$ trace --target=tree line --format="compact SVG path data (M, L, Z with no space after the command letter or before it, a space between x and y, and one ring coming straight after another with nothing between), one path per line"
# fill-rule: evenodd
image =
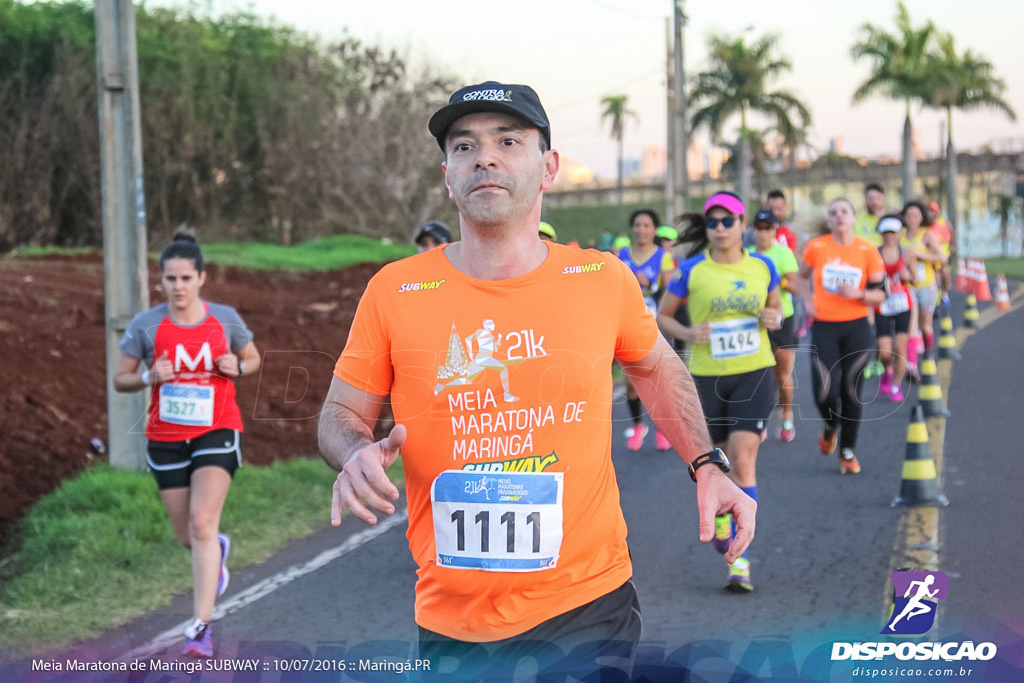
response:
M150 240L162 243L181 222L195 225L204 239L236 237L288 243L338 232L407 240L415 225L450 212L439 166L440 154L424 123L456 87L452 77L413 72L399 56L348 36L326 45L289 27L274 25L246 12L206 19L178 10L139 8L136 12L145 196ZM97 245L102 242L99 133L94 18L91 2L34 3L0 0L0 251L24 244L70 246Z
M779 36L768 34L749 42L744 36L712 35L707 42L707 68L691 77L689 131L708 130L714 144L729 147L730 159L724 168L737 179L737 191L745 198L752 196L751 170L761 187L772 146L781 168L794 168L797 149L808 145L811 112L796 95L782 89L771 89L770 83L793 68L789 59L781 54ZM892 25L862 24L857 41L849 48L851 59L871 61L871 73L852 93L853 105L877 95L905 103L902 194L905 202L913 197L916 166L913 154L911 113L913 105L941 110L946 113L947 141L947 208L955 216L955 196L956 154L953 142L953 110L995 109L1016 121L1016 113L1003 98L1006 86L989 60L971 49L958 51L952 33L942 31L931 20L915 25L903 1L899 0ZM626 95L609 95L601 98L602 118L610 121L611 135L619 146L619 187L622 183L622 139L626 117L636 115L628 109ZM761 130L751 127L749 114L758 113L768 126ZM738 139L729 139L725 128L739 118ZM844 163L838 154L824 154L817 159L822 163Z

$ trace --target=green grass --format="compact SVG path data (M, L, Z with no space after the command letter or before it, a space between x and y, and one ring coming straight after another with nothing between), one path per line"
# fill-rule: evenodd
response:
M1010 279L1020 280L1024 280L1024 258L991 258L985 259L986 271L991 277L1001 273Z
M376 239L351 235L338 235L304 242L295 246L285 246L253 242L221 242L201 245L207 262L225 266L237 266L261 269L277 269L302 271L315 270L332 270L363 262L384 262L400 259L415 253L415 246L406 244L388 244Z
M90 468L38 502L20 524L16 536L17 550L0 571L0 653L29 654L91 636L170 603L172 596L190 591L192 583L189 553L175 540L151 474L125 472L102 465ZM231 534L234 546L228 566L235 570L265 560L292 539L303 537L328 524L334 473L318 458L278 462L268 467L244 467L237 472L222 515L221 528ZM393 481L401 482L401 468L398 462L388 473Z
M632 236L632 230L627 223L629 215L635 210L643 208L653 208L660 216L663 224L671 224L673 217L664 214L664 202L652 202L644 204L636 203L624 205L621 212L617 206L602 206L544 207L544 220L548 221L556 230L559 242L566 243L575 239L582 247L587 247L590 239L600 246L602 232L608 231L614 235ZM701 207L697 198L692 198L690 210L699 212Z
M79 247L35 246L30 246L26 245L17 247L3 255L6 257L40 257L54 255L80 255L96 253L100 253L100 249L96 247Z
M213 264L261 269L278 269L298 271L323 270L333 270L364 262L382 263L406 257L415 253L415 246L407 244L391 244L377 239L352 235L336 235L309 241L293 246L254 242L213 242L201 245L205 261ZM100 249L91 247L77 248L37 247L25 246L10 252L11 257L42 257L54 255L72 255L100 253ZM150 258L158 260L163 245L150 244Z

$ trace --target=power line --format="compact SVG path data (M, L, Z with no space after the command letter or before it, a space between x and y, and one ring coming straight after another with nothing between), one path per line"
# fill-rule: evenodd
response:
M655 75L664 76L664 71L660 68L648 71L643 74L632 78L620 84L606 88L605 91L615 91L622 90L630 86L634 86L638 82ZM588 95L569 102L556 104L548 108L553 111L566 109L585 104L592 104L597 102L598 95Z
M664 14L654 15L639 13L622 7L598 0L588 0L593 4L608 10L643 20L663 20L666 18Z

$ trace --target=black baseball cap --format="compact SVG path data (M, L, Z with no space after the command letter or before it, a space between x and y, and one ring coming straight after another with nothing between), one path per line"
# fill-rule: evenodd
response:
M757 212L754 218L754 224L767 222L775 224L778 223L778 219L772 211L762 209Z
M550 148L551 141L549 120L536 92L529 85L503 84L493 81L488 81L481 84L466 86L455 92L449 99L449 104L435 112L429 121L428 126L430 132L444 152L446 138L451 125L459 118L469 114L483 112L497 112L515 116L538 128Z
M422 226L417 232L413 242L419 244L423 238L429 236L433 238L442 245L452 241L450 232L445 224L439 221L430 221Z

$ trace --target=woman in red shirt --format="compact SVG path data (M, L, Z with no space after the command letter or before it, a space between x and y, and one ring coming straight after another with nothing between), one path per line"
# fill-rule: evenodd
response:
M878 248L885 266L887 283L887 297L876 309L876 331L879 360L885 369L879 384L879 393L895 402L903 402L902 383L906 374L908 341L914 302L908 286L912 283L916 260L912 252L905 252L900 245L903 224L897 216L886 216L880 219L877 229L883 239L883 245Z
M247 327L232 307L202 300L199 292L206 278L201 251L193 235L181 232L160 256L161 285L168 301L135 315L119 345L121 356L113 387L121 393L150 389L151 397L146 427L147 462L156 479L161 498L177 538L192 554L194 620L186 629L185 656L213 657L210 623L216 598L227 588L228 574L226 564L231 538L218 532L221 513L235 469L241 465L242 419L235 398L234 380L257 371L261 360Z

